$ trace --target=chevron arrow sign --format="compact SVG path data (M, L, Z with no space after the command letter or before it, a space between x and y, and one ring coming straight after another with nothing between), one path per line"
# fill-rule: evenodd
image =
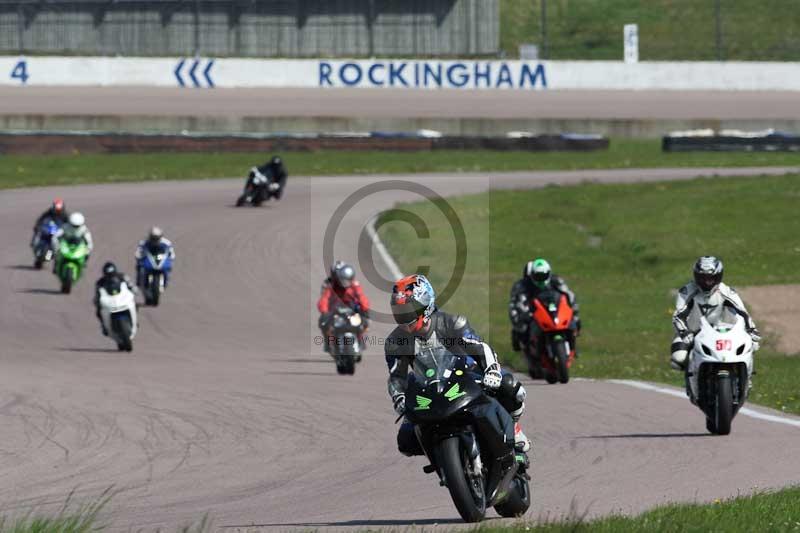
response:
M181 58L173 72L178 83L181 87L210 88L214 88L215 85L213 81L211 72L215 62L214 59L193 58L193 59Z

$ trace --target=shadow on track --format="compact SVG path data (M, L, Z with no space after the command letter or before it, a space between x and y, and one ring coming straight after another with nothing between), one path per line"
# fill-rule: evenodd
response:
M320 376L327 377L336 376L336 374L332 372L325 372L327 373L319 372L305 372L283 371L271 371L270 374L281 375L286 375L309 376Z
M331 358L309 359L295 358L293 359L281 359L275 360L276 362L297 363L333 363L333 359Z
M34 288L27 288L16 291L17 293L36 294L58 295L62 294L60 290L56 289Z
M21 264L16 264L14 265L5 265L4 269L14 270L31 271L35 271L40 270L31 265Z
M89 353L115 353L113 354L122 353L115 349L107 348L109 349L101 348L80 348L70 347L68 348L60 347L56 350L66 352Z
M713 435L709 433L635 433L633 434L603 435L580 436L576 439L616 439L639 438L676 438L699 437L712 437Z
M310 528L314 529L324 527L359 527L382 526L405 526L409 527L422 525L451 524L465 524L461 519L453 518L445 519L397 520L387 519L365 520L354 520L337 522L275 523L237 525L233 524L219 526L223 529L233 528L286 527L295 527ZM492 517L485 520L484 524L501 519Z

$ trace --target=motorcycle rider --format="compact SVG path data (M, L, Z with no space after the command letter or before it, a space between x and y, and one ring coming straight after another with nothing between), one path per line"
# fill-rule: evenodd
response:
M97 281L95 285L95 295L93 300L96 310L96 316L100 323L101 327L101 331L104 336L108 336L108 331L103 322L100 310L100 289L110 290L112 282L125 283L131 292L135 294L138 292L136 287L132 284L128 276L123 273L119 272L116 266L113 262L109 261L103 264L102 275Z
M324 352L330 352L330 343L332 333L330 329L333 312L339 304L349 307L362 316L362 336L366 331L369 324L369 316L370 304L359 283L355 278L355 269L350 265L341 261L336 261L330 266L329 277L324 280L317 306L320 313L319 325L324 341Z
M695 263L693 269L693 280L682 287L678 292L672 321L675 334L671 347L671 367L677 370L685 370L688 353L692 346L694 335L701 329L700 318L703 316L713 324L719 320L726 306L731 307L745 319L745 326L752 339L754 352L759 349L761 338L758 330L737 292L723 282L723 263L715 256L702 256Z
M414 274L398 280L394 285L390 303L393 315L398 325L385 341L385 357L389 370L388 391L398 415L402 416L406 409L405 393L409 367L420 350L442 346L456 354L471 357L483 373L483 388L497 392L497 400L512 417L515 448L526 453L532 446L520 427L519 420L525 410L526 390L512 374L502 372L495 353L489 345L481 341L464 316L450 314L439 310L435 304L435 291L425 275ZM401 425L397 438L399 450L406 455L417 455L423 453L416 438L412 424L406 421Z
M253 167L250 171L240 201L247 196L249 188L253 186L254 180L258 177L266 179L267 183L275 182L279 184L279 188L274 194L277 199L281 199L284 188L288 177L288 173L281 157L274 155L271 159L262 165Z
M530 310L530 303L544 290L551 289L564 294L573 310L573 324L574 334L570 342L577 356L576 338L579 334L582 326L579 314L579 305L574 294L562 278L554 274L548 261L542 258L527 262L523 270L523 277L512 286L509 304L509 314L512 324L512 348L516 351L529 349L528 343L531 336L530 330L533 320Z
M144 260L148 251L152 256L161 253L169 255L168 256L173 262L175 258L175 253L173 243L168 239L164 237L163 230L159 227L153 226L150 230L146 239L139 241L134 256L136 260L136 284L139 288L143 286L146 274L144 264ZM164 287L168 286L170 270L163 270Z
M53 249L58 251L59 247L59 241L63 239L69 242L76 242L82 240L88 248L88 252L85 260L87 263L93 250L93 242L92 235L85 222L85 218L83 214L79 212L75 212L69 215L67 223L63 225L53 237ZM54 261L53 266L53 272L56 272L56 266L59 261Z
M60 198L55 198L50 207L37 218L33 226L33 235L31 241L31 246L34 246L38 237L41 225L48 219L52 220L60 227L67 223L69 215L65 208L64 201Z

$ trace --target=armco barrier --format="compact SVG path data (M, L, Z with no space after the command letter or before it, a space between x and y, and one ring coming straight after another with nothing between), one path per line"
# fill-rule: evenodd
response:
M416 60L394 59L359 60L281 60L190 58L39 57L6 57L0 57L0 85L33 86L154 86L196 89L263 87L457 89L482 89L550 90L567 89L606 90L783 90L800 91L800 69L796 63L718 62L644 62L632 64L608 61L548 61Z
M61 132L46 133L36 132L0 132L0 154L43 154L104 153L212 152L255 152L333 150L373 150L408 151L462 149L517 150L537 151L576 150L582 151L608 149L609 139L598 136L546 135L513 138L505 137L425 137L403 134L399 135L375 134L287 135L219 135L197 134L174 135L97 132L87 133Z
M675 132L662 138L662 150L666 152L709 151L736 151L751 152L800 151L800 135L773 131L753 132L723 130L718 132L710 131Z

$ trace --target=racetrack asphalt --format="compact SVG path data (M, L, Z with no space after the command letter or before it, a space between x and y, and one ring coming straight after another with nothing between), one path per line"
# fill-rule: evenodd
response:
M386 368L379 345L371 347L353 376L337 376L330 358L314 343L317 315L314 305L325 269L321 252L324 231L344 200L370 183L386 187L352 206L342 219L334 247L336 258L357 262L358 236L371 216L397 202L419 197L401 189L398 181L424 184L444 196L483 191L491 187L539 187L549 183L569 184L587 180L625 182L688 178L699 175L797 172L796 167L761 169L670 169L459 175L291 178L283 201L256 209L231 207L242 183L234 180L147 183L8 190L0 192L0 301L0 514L27 511L32 506L57 510L72 489L78 500L90 499L112 484L118 492L104 514L115 530L174 528L209 515L215 528L248 530L384 528L461 523L447 491L421 469L427 462L396 452L394 414L386 392ZM798 483L797 427L738 416L728 438L707 435L702 414L686 400L604 381L577 380L553 386L525 381L530 396L523 425L534 442L533 503L527 517L556 519L573 513L590 517L614 512L633 513L670 501L705 501ZM161 225L177 247L174 279L159 308L141 308L142 326L131 354L117 352L112 342L101 336L91 303L93 284L105 259L115 259L123 270L132 273L134 246L152 224ZM51 272L31 270L30 223L57 194L86 215L97 245L87 273L70 296L61 295ZM379 310L387 310L387 284L367 282L364 288ZM379 339L389 331L389 325L377 322L370 331ZM374 265L386 277L385 264Z
M197 89L134 87L33 87L0 87L0 115L102 116L107 115L131 116L258 117L430 118L561 119L640 119L781 120L800 119L797 92L720 91L520 91L369 89Z

